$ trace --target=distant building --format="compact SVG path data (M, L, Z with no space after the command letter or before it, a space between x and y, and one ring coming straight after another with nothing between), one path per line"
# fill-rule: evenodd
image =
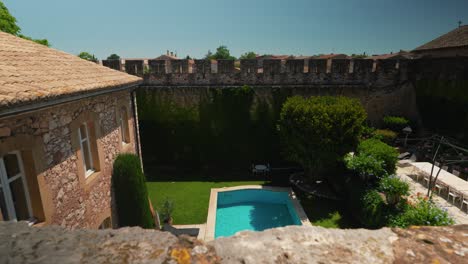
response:
M167 50L166 54L164 54L154 59L157 60L178 60L181 59L177 57L177 56L178 55L173 52L169 52L171 51Z
M464 56L468 56L468 25L464 25L457 28L427 43L413 50L412 52L421 56L426 57L447 57Z
M336 54L330 53L332 54L328 54L312 56L313 59L345 59L349 58L349 56L345 54Z
M403 59L410 59L414 58L414 54L411 53L406 51L400 51L400 52L384 54L378 55L373 55L366 58L368 59L377 60L390 59L394 59L398 60Z

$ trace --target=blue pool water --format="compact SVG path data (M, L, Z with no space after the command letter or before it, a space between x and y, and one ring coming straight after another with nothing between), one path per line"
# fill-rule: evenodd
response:
M231 236L240 231L247 230L261 231L266 229L291 225L301 225L301 222L295 211L287 192L277 192L265 190L253 189L222 192L218 193L216 214L215 237L222 237Z

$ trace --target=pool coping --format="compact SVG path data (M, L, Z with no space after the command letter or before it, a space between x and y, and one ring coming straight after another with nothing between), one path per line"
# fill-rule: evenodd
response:
M210 194L209 206L204 240L208 242L215 239L215 231L216 217L217 201L218 193L221 192L240 190L253 189L259 189L278 192L288 192L288 195L291 200L293 206L300 220L302 225L311 225L309 220L296 195L290 187L276 187L272 186L252 185L243 185L241 186L230 187L216 188L212 188Z

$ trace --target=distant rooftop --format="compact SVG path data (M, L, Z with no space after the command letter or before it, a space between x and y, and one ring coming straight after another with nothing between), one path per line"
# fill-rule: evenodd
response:
M419 51L436 49L449 48L468 46L468 25L464 25L457 28L431 41L415 49L414 51Z
M127 86L139 83L141 79L122 72L116 71L82 59L76 56L35 43L0 31L0 110L32 103L38 101L43 101L100 90L123 86Z

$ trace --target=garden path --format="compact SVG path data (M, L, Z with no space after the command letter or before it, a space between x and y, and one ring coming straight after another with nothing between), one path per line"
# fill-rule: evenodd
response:
M460 209L460 207L454 205L446 200L445 197L437 196L439 195L434 191L433 197L433 201L440 207L446 209L449 214L454 220L456 224L468 224L468 214ZM412 166L402 167L398 166L397 170L397 174L399 178L406 182L410 185L410 189L411 195L415 196L419 193L424 196L427 194L427 188L420 183L415 181L414 179L409 176L415 172Z

